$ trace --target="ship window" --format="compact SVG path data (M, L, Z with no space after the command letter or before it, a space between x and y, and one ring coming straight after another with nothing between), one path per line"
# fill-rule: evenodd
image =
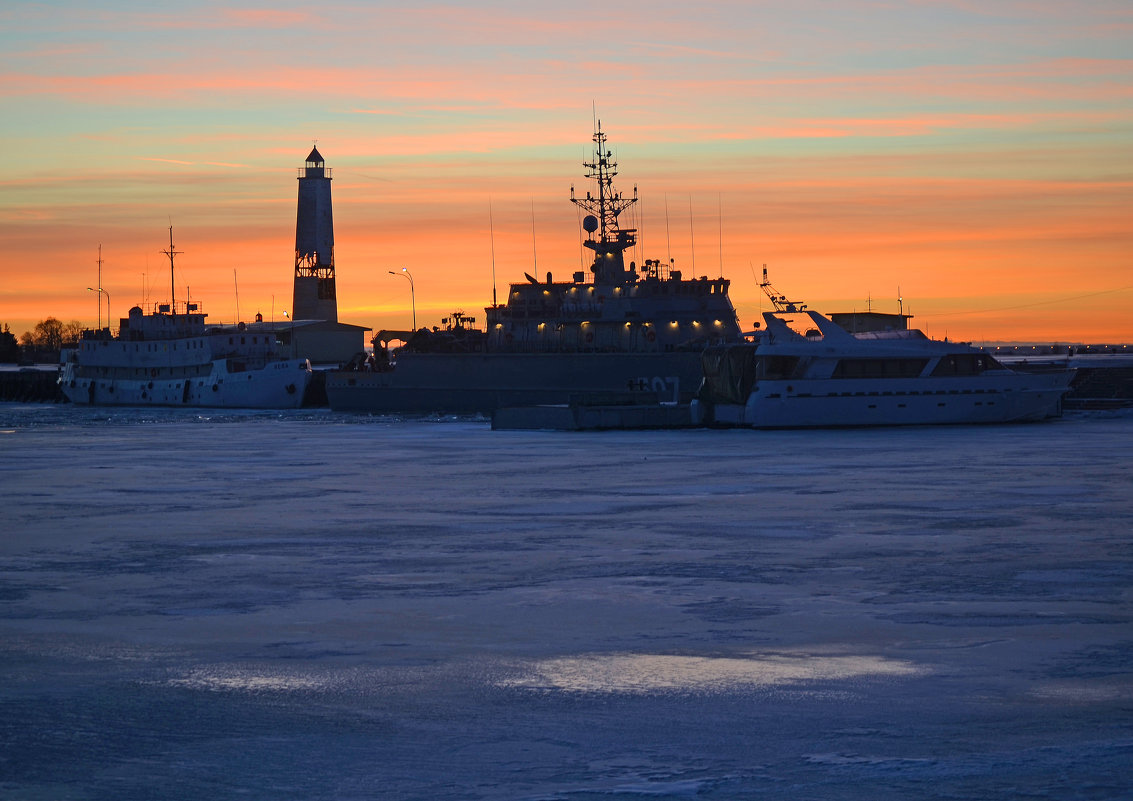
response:
M960 376L977 375L999 364L987 354L967 353L964 354L951 354L943 356L933 372L933 376Z
M758 378L772 380L788 378L794 373L799 361L799 357L787 356L756 356L756 374Z
M833 373L833 378L909 378L919 376L928 362L924 359L869 359L858 358L840 360Z

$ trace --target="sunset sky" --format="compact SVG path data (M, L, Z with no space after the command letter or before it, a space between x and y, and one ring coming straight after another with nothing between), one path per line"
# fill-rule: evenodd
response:
M909 0L569 3L485 2L409 6L383 3L15 2L0 4L0 126L6 161L0 183L0 320L18 335L46 316L96 323L99 244L104 258L102 281L115 319L135 303L168 299L167 228L174 226L178 298L187 288L214 322L229 322L241 318L291 309L297 172L314 141L332 169L340 319L377 328L409 324L409 286L387 272L407 266L415 279L418 322L433 323L457 308L480 318L492 295L493 239L496 283L501 290L527 272L564 279L580 268L579 226L569 187L583 190L595 110L618 158L622 191L640 190L638 259L671 257L686 274L726 276L744 328L766 307L755 278L764 263L777 289L822 311L896 310L899 291L916 325L934 336L981 341L1133 342L1133 4L1126 0Z

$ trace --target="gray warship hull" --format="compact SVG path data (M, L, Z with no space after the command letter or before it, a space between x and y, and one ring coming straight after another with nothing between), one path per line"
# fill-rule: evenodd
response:
M399 358L394 369L385 372L339 371L327 373L326 388L329 405L335 411L382 413L423 413L488 414L502 407L594 402L609 403L689 402L697 393L702 378L701 355L698 350L661 353L411 353Z

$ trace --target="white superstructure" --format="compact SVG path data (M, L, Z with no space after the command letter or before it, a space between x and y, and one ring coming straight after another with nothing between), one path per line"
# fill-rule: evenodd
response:
M196 302L176 302L172 283L174 255L171 227L169 251L171 283L171 303L156 304L149 314L137 305L121 320L117 336L113 336L110 327L84 331L75 346L62 349L59 385L72 403L90 405L235 407L246 408L298 408L313 374L308 360L285 356L273 330L253 330L244 324L211 327Z
M967 344L932 340L917 330L907 329L851 334L828 318L805 308L791 311L808 315L816 328L805 335L795 332L777 312L764 312L765 329L757 334L755 342L709 349L704 356L705 383L700 396L693 404L694 422L764 428L981 423L1039 420L1061 414L1061 399L1074 371L1018 372L1005 367L988 354Z

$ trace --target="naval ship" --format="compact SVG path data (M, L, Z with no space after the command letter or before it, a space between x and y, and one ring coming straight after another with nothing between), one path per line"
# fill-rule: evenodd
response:
M727 278L689 277L658 259L644 259L640 267L625 255L637 242L637 229L621 227L618 218L638 201L636 186L628 196L613 187L618 167L599 123L593 136L593 160L582 163L597 189L577 197L572 186L570 200L586 214L581 224L588 237L582 244L594 254L589 271L576 271L570 281L555 281L549 272L544 281L525 273L525 281L511 284L505 302L485 307L485 327L479 328L473 318L457 311L436 327L409 332L377 332L373 355L326 374L326 393L332 410L380 413L399 412L489 413L500 407L574 403L623 403L690 402L702 381L701 354L707 346L742 340ZM405 343L390 354L388 344L397 338Z

